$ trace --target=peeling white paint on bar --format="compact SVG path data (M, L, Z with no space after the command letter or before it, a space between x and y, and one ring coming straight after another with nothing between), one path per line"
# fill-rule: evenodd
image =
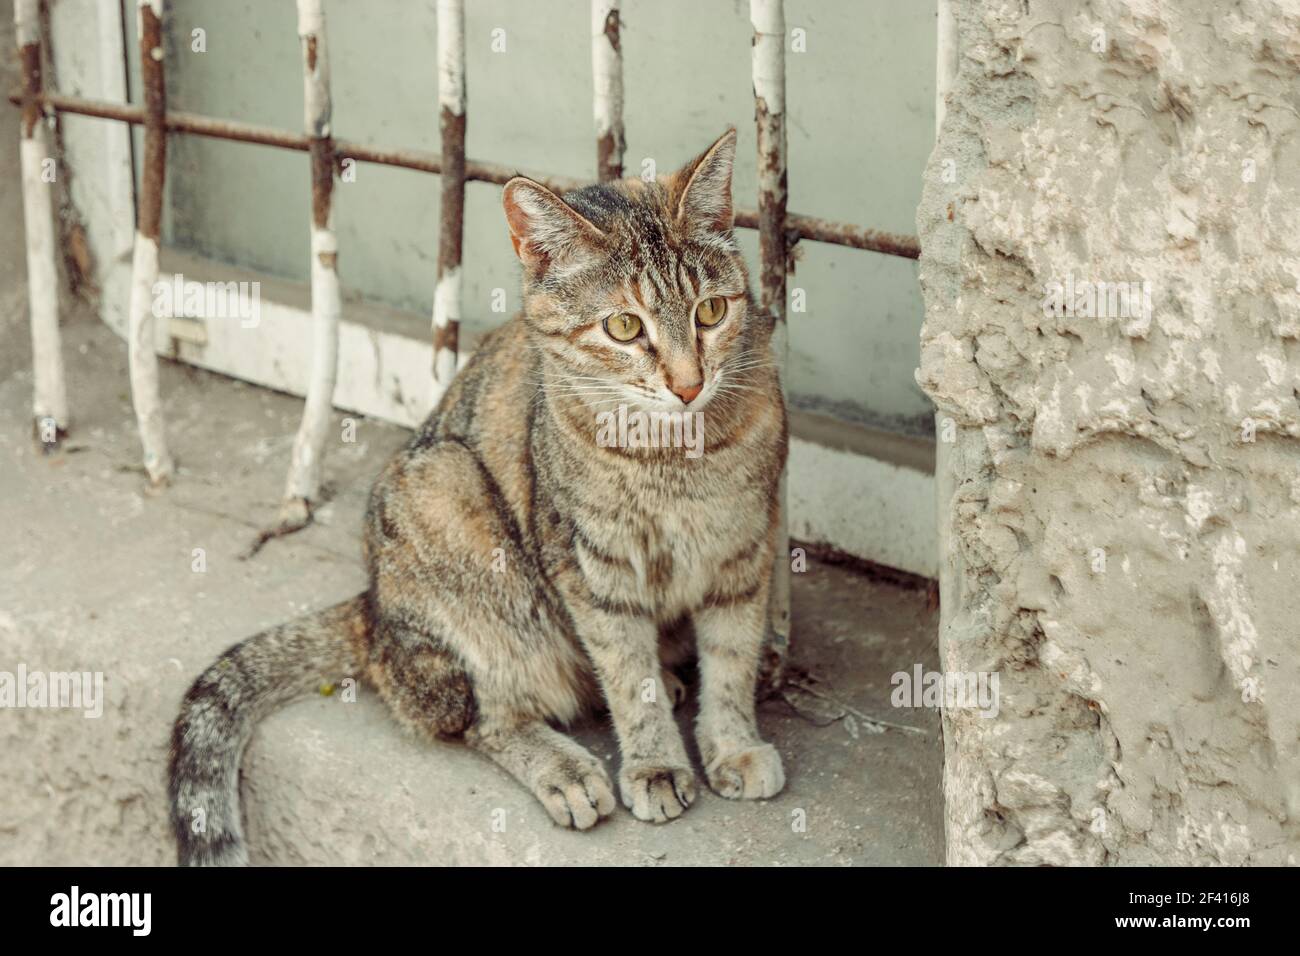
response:
M311 505L319 498L325 445L330 425L337 377L341 299L337 270L338 241L333 230L333 196L329 195L323 225L316 222L315 168L313 159L313 188L310 272L311 280L311 327L312 357L302 420L295 437L280 515L281 526L300 526L309 520ZM321 0L297 0L299 33L303 48L304 126L308 135L319 138L329 136L331 107L326 29Z
M167 446L160 394L156 344L155 319L153 312L153 287L157 280L159 250L157 242L137 232L134 247L127 339L129 372L131 391L142 447L143 463L151 483L158 485L169 480L174 470L174 465Z
M466 107L464 6L463 0L438 0L436 11L437 17L437 49L439 105L448 108L454 115L463 115Z
M954 8L954 0L938 0L936 40L936 85L935 122L936 136L946 115L947 99L957 73L957 43L956 16Z
M448 346L446 342L456 343L461 317L461 272L458 249L463 237L463 182L459 194L462 204L459 216L452 214L452 221L459 219L448 236L448 210L455 212L453 206L443 209L433 313L434 338L436 351L432 372L439 392L449 387L457 368L457 350ZM445 163L450 162L446 150L454 148L455 140L447 140L449 133L447 114L456 117L464 117L467 106L465 63L465 14L463 0L438 0L436 11L437 37L438 91ZM457 199L454 184L448 179L443 188L453 190L452 197L443 192L445 204ZM459 236L454 229L462 230Z
M783 0L750 0L750 18L754 33L752 44L752 80L755 98L758 147L760 218L768 200L783 193L786 154L784 125L785 75L784 43L785 29ZM791 587L789 469L788 464L781 477L779 492L781 505L768 615L774 648L782 655L787 654L790 637L790 595ZM787 307L784 298L785 281L768 297L765 263L760 263L764 301L776 319L771 345L774 360L784 373L788 359ZM760 255L768 238L760 231ZM785 374L781 374L782 390L786 390ZM776 152L771 153L772 139L776 141Z
M20 140L21 172L25 226L30 326L33 355L33 389L32 410L36 423L52 418L59 429L67 429L69 418L58 309L58 284L51 194L53 184L42 181L42 168L47 157L46 132L42 121L37 123L31 138Z
M330 94L330 77L326 41L324 14L321 0L298 0L298 32L304 47L312 39L315 44L314 69L308 69L304 50L304 130L310 136L323 137L331 135L331 120L332 106Z
M151 9L155 16L161 21L163 16L163 0L137 0L137 11L138 13L147 8ZM143 20L138 14L136 18L137 34L137 42L143 38Z
M593 98L594 121L597 135L602 136L613 131L622 135L624 94L623 85L623 69L621 51L612 44L606 32L606 24L611 13L617 14L619 10L619 0L592 0L592 54L594 91Z
M434 328L445 329L449 321L459 322L461 318L461 269L457 267L439 278L436 286L434 306ZM457 369L457 352L444 346L438 348L434 357L434 376L441 392L450 383Z
M325 28L323 5L315 0L300 0L297 4L297 30L300 38L323 33Z
M764 100L770 113L777 114L783 113L785 108L785 60L784 56L785 26L782 0L750 0L750 18L755 34L752 50L752 63L753 85L755 96Z
M16 41L19 48L28 44L39 42L40 37L39 14L39 0L16 0L14 7Z
M141 443L143 464L150 483L155 487L168 484L174 472L174 463L168 448L160 389L157 354L159 324L154 313L153 288L158 279L159 255L157 214L161 207L166 167L154 169L151 144L165 143L165 132L151 106L150 93L155 77L162 82L162 51L159 44L145 51L145 22L150 16L161 31L163 8L162 0L140 0L137 10L146 104L145 145L141 176L142 185L136 212L137 226L133 248L127 315L128 362L132 401ZM164 81L159 96L165 96Z
M325 444L330 424L337 377L341 299L336 269L333 264L337 251L336 237L330 229L313 229L312 241L311 280L311 330L312 356L303 417L295 439L286 487L283 517L305 521L304 508L319 497Z
M20 123L20 174L23 199L33 376L32 412L39 434L43 439L50 436L44 432L44 423L51 418L58 429L67 429L69 414L58 311L58 280L52 194L54 183L45 181L42 174L49 156L47 131L43 117L35 122L29 137L24 134L25 123ZM15 7L15 30L18 49L40 42L38 0L17 0Z

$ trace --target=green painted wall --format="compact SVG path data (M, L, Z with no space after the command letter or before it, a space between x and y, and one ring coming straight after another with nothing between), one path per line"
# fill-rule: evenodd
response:
M931 0L787 0L787 26L806 30L806 53L787 52L790 210L912 234L923 168L933 141L935 1ZM913 382L922 312L914 262L806 242L790 286L806 289L807 313L792 315L790 387L796 404L904 431L929 432L931 405ZM514 164L523 171L594 175L588 3L583 0L472 0L468 5L468 150L472 157ZM740 158L735 184L738 205L756 205L748 4L742 0L624 0L627 165L634 172L648 156L663 170L684 162L732 123L740 130ZM309 192L306 155L179 136L170 141L168 241L219 258L294 278L306 278ZM298 130L302 124L302 87L293 0L171 0L169 8L168 84L172 107ZM351 140L437 151L435 5L430 2L327 2L336 135ZM428 315L432 303L438 215L437 177L365 165L335 192L344 291ZM491 311L493 289L505 288L511 313L518 305L518 276L499 205L499 187L471 183L467 198L464 306L468 326L484 327L503 319ZM205 30L206 53L191 50L193 29ZM753 262L757 234L742 229L741 238ZM505 52L492 52L493 30L505 30Z

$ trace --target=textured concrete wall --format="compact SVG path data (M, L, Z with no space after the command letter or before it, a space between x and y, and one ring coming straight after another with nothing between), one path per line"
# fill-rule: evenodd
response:
M1002 701L996 719L953 708L945 714L948 853L950 863L1279 864L1300 859L1300 292L1300 6L1296 2L1184 0L956 0L959 67L918 213L926 310L919 381L952 425L940 519L951 546L942 557L947 606L940 650L946 671L998 671ZM1096 282L1149 283L1127 316L1082 294ZM1076 294L1074 313L1044 307L1068 283Z

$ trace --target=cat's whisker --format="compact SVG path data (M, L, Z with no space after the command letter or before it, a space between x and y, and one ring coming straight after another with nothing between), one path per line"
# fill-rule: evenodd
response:
M611 382L608 377L596 376L586 376L566 375L562 377L563 381L573 382L588 381L607 383Z
M609 392L620 392L623 390L616 387L605 388L590 386L548 386L543 389L544 391L559 392L579 392L586 393Z
M582 384L540 384L533 387L543 391L563 391L576 390L599 389L605 388L616 389L620 387L615 385L604 386L592 383L586 383Z
M528 384L544 387L560 384L569 384L587 382L615 385L608 377L592 376L585 376L557 375L557 376L538 379L525 379Z

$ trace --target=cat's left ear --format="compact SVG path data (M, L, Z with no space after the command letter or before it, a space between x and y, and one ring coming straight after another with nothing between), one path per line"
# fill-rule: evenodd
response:
M506 184L503 194L503 204L514 248L525 268L540 276L554 263L564 262L589 254L600 246L604 238L602 231L544 185L517 175Z
M677 173L674 177L680 188L676 217L679 222L689 222L693 227L720 232L731 232L734 221L731 186L736 144L736 132L734 127L729 129L707 150Z

